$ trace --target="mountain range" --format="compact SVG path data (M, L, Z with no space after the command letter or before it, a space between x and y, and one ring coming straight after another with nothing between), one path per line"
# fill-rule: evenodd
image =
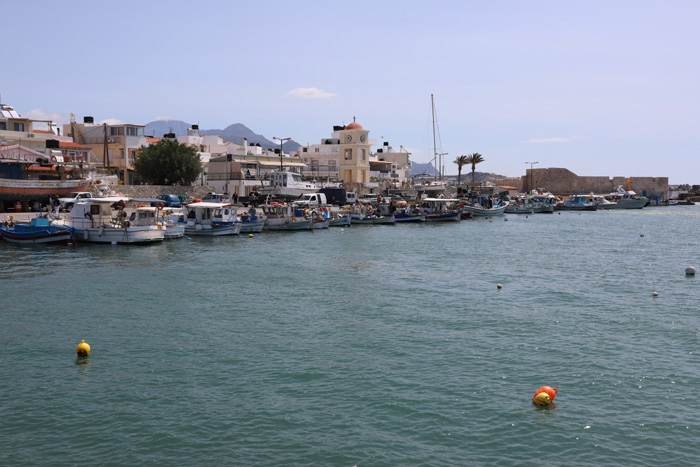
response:
M243 139L246 138L249 145L259 144L265 149L279 149L279 143L270 140L261 135L256 133L241 123L235 123L223 129L198 130L201 135L217 135L222 137L225 142L231 142L239 145L243 145ZM164 134L173 133L177 136L185 136L193 124L178 120L158 120L147 123L145 131L145 134L161 138ZM285 152L295 151L299 148L300 144L292 140L283 143L283 148Z

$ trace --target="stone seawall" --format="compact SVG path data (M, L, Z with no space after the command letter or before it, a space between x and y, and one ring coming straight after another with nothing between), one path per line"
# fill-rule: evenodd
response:
M212 187L208 186L168 186L146 185L106 185L110 190L116 194L120 193L125 196L133 198L154 198L161 194L175 194L175 195L202 199L207 194L216 190ZM99 185L90 188L95 194L102 193L99 189Z

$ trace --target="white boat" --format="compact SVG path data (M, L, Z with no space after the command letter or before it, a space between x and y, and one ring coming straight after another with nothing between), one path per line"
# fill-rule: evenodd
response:
M460 201L459 199L441 198L425 198L420 201L419 206L420 213L424 215L426 221L430 222L453 221L461 221L461 210L456 207Z
M619 209L641 209L649 203L648 198L639 196L632 190L626 190L620 185L615 192L608 194L605 198L612 202L616 202Z
M158 206L139 206L128 215L128 220L132 226L161 225L165 227L165 239L169 239L182 238L184 235L185 227L184 223L179 221L180 213L175 213L172 208L165 208Z
M618 203L611 201L607 199L602 195L596 195L591 192L590 198L591 196L591 202L596 205L596 210L601 210L618 209L619 207Z
M75 204L67 217L54 221L74 230L75 240L79 242L91 242L117 244L127 244L157 242L163 241L165 237L166 227L162 225L131 225L124 207L130 199L121 197L110 197L108 198L95 198ZM112 206L116 206L116 210L112 210Z
M237 221L235 212L237 211L228 203L204 202L198 202L185 205L183 209L185 214L185 235L213 236L238 235L241 229L242 223Z
M338 212L331 212L331 216L329 220L329 227L340 227L351 226L351 219L350 214L342 214Z
M264 230L272 231L312 230L313 219L295 216L295 210L293 206L288 204L272 203L261 206L263 212L266 217Z
M286 171L276 171L269 174L269 185L261 187L258 191L263 196L268 195L272 198L282 198L289 201L294 200L305 194L318 192L320 187L314 183L306 182L303 181L300 174Z

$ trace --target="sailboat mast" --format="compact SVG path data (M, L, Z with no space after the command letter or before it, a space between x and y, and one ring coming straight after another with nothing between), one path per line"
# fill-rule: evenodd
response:
M434 98L432 93L431 95L431 99L432 121L433 138L434 148L434 160L433 160L435 164L434 168L435 170L434 177L436 181L437 179L437 164L438 166L437 159L436 144L435 121L435 113Z

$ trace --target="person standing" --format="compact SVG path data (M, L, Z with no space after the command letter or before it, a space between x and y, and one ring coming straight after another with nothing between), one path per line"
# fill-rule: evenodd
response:
M61 204L57 195L53 195L52 204L53 207L55 212L54 213L57 217L59 214L60 206Z

